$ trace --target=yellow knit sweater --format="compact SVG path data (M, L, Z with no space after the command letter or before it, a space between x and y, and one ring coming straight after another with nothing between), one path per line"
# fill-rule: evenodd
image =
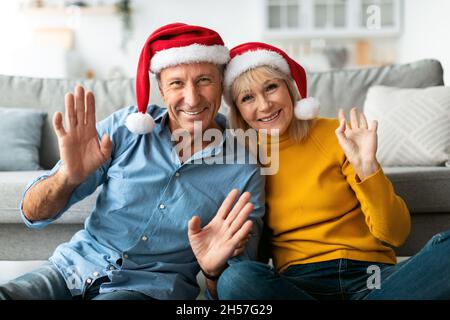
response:
M324 261L342 258L364 261L396 264L396 257L393 249L386 245L399 246L406 240L410 230L410 216L407 207L402 199L395 194L392 185L381 169L363 181L359 180L352 166L348 161L338 142L335 131L339 124L337 119L317 119L307 138L300 144L296 143L288 137L280 137L279 146L279 169L276 175L268 176L266 188L267 216L268 227L272 230L272 255L275 268L281 271L292 265Z

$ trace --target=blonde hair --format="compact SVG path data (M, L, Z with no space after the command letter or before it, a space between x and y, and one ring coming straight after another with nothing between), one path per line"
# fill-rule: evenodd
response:
M254 84L262 84L268 79L278 79L284 81L287 85L293 106L295 106L299 98L298 90L294 80L279 70L268 66L262 66L257 68L248 70L239 76L233 83L231 88L232 105L230 105L229 116L230 124L233 129L241 129L246 130L251 129L250 127L243 118L238 109L235 102L240 93L250 88ZM315 120L300 120L293 117L288 129L289 135L295 142L299 143L306 138Z

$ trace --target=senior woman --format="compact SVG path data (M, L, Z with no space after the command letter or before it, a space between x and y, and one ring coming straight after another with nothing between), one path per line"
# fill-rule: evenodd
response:
M220 299L431 299L450 298L450 231L435 235L418 254L398 264L393 248L402 245L410 232L410 215L404 201L396 195L391 183L385 175L376 158L377 144L377 121L368 122L365 116L354 108L350 111L350 123L348 123L343 112L339 111L339 119L318 118L318 105L315 99L307 97L306 73L300 65L280 49L263 43L252 42L239 45L231 50L231 59L226 69L224 97L230 108L230 121L233 128L280 134L278 139L269 139L268 144L275 144L279 151L279 168L277 173L267 177L266 192L267 226L270 231L269 245L274 267L255 261L235 264L224 271L218 282L218 293ZM268 147L261 139L259 147Z

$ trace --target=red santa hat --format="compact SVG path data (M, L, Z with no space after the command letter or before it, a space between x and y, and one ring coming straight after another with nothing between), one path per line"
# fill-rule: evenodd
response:
M212 63L220 65L225 64L229 61L229 50L225 47L222 39L218 33L207 28L179 23L174 23L162 27L153 32L147 39L141 52L137 68L136 85L136 92L138 112L128 116L126 120L126 126L132 132L138 134L145 134L150 132L154 126L154 121L147 111L150 93L150 84L149 71L157 75L163 68L184 64L206 62Z
M264 66L272 67L286 74L294 80L299 93L300 99L294 107L294 112L296 117L303 120L312 119L319 115L320 106L319 101L315 98L307 97L307 84L306 73L303 67L288 56L285 52L278 48L264 43L254 42L248 42L240 45L230 50L230 60L225 71L224 84L224 96L225 100L229 106L233 105L233 100L231 92L233 82L243 73L249 70Z

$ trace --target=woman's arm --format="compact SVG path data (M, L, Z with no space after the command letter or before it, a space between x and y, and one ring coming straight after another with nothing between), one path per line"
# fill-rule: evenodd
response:
M409 211L403 199L395 194L392 184L384 174L382 169L380 168L373 174L360 181L355 171L349 161L345 161L343 168L343 172L346 177L348 182L355 193L361 205L361 209L365 216L365 221L371 233L380 240L396 247L402 245L409 235L411 224Z
M402 199L395 194L392 184L384 174L376 158L377 144L377 122L373 121L369 127L367 120L363 114L358 115L356 108L352 108L350 115L350 122L351 126L348 125L342 110L339 113L340 125L336 130L336 135L347 159L343 165L342 170L352 188L355 192L358 199L361 204L361 208L366 217L366 223L374 236L379 239L394 246L400 246L406 239L409 234L411 222L408 208Z

